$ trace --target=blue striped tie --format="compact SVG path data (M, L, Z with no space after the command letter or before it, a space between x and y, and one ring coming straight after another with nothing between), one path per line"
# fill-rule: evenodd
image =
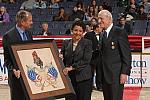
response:
M22 35L23 35L22 40L25 41L27 40L27 37L25 32L23 32Z

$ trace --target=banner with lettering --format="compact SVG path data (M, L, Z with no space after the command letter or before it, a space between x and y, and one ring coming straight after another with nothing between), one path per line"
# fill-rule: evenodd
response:
M141 62L142 66L142 80L146 81L141 83L142 85L142 87L150 87L150 54L142 54L142 64Z
M3 50L0 50L0 84L8 84L8 72L6 66L4 64L4 57L2 52L1 51Z
M140 53L132 53L132 58L131 65L132 69L131 70L131 74L128 78L127 83L126 81L125 87L150 87L150 54L143 55ZM0 84L8 84L8 72L6 66L4 64L4 57L2 51L1 53L1 48L0 50Z
M141 83L145 84L146 80L147 79L142 79L141 76L142 71L140 70L142 70L141 67L141 62L142 64L141 57L141 53L132 53L132 57L131 66L132 67L130 76L129 76L125 85L127 87L141 87Z

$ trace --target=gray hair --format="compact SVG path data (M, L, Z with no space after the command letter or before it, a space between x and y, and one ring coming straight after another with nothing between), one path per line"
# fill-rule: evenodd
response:
M32 14L31 13L27 11L23 10L20 10L16 15L16 22L26 21L28 16Z
M102 15L108 18L112 21L113 21L112 14L107 10L102 10L98 13L98 17Z

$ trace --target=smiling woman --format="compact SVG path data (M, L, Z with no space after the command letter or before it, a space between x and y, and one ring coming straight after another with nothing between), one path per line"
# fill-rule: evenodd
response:
M63 43L62 47L61 52L63 55L63 60L65 67L63 70L63 72L65 75L69 75L71 82L76 93L76 95L71 95L66 98L66 100L91 100L92 85L91 77L92 77L91 73L91 69L90 62L92 55L92 45L91 41L83 38L83 35L85 31L85 27L86 28L83 22L78 21L73 24L71 29L72 33L72 39L70 40L65 40Z
M83 25L79 22L75 22L77 23L73 25L72 28L73 29L71 29L73 34L72 35L73 43L77 44L81 38L82 38L86 28L84 24Z

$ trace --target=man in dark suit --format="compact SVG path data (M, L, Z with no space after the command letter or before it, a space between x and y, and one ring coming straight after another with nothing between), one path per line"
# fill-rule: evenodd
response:
M98 17L101 27L104 29L102 41L102 61L103 65L102 70L102 78L103 82L102 85L104 97L104 100L122 100L123 96L124 83L126 82L128 74L129 75L130 75L131 65L131 54L130 47L127 34L126 33L124 30L116 26L114 26L112 22L113 22L112 16L110 12L106 10L103 10L99 12Z
M42 22L41 28L42 26L42 31L37 35L50 36L51 34L48 29L49 25L48 27L48 23L44 22L43 24Z
M27 11L22 10L18 12L16 16L16 26L8 31L5 35L4 33L2 44L3 42L4 54L4 60L6 67L7 65L8 71L8 81L10 88L11 96L11 100L29 100L28 96L25 89L23 89L24 85L22 81L21 75L18 66L13 63L13 58L11 56L12 51L11 49L11 45L12 43L16 43L24 41L32 41L32 36L30 32L26 30L31 27L32 23L32 17L31 13Z
M132 34L131 24L130 26L130 24L126 22L125 16L120 16L118 19L118 23L119 24L115 25L125 30L127 34L128 35Z
M92 69L92 75L94 78L95 69L96 71L96 81L95 79L96 83L96 86L98 90L101 90L102 86L101 88L101 82L100 78L101 80L101 76L98 72L97 74L98 69L99 71L101 66L100 63L97 62L101 62L98 60L100 60L101 54L100 47L101 49L101 40L102 34L101 33L103 29L99 24L97 24L93 26L93 31L91 32L87 32L84 37L85 38L86 38L92 41L92 55L91 64L90 62Z

